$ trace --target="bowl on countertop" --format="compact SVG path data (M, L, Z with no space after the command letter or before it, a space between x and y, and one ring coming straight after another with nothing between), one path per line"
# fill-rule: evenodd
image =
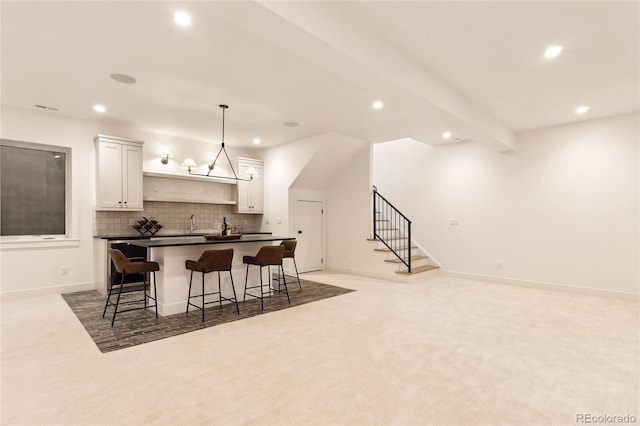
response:
M221 235L211 234L207 234L209 235L204 235L204 238L208 240L232 240L239 239L243 236L240 234Z

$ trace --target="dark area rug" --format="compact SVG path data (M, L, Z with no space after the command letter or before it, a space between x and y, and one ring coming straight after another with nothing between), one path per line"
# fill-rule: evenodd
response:
M286 295L276 293L264 299L264 312L260 307L260 300L249 298L242 304L242 294L238 294L240 311L240 315L237 314L235 304L225 304L221 307L216 304L209 305L205 311L205 323L201 322L201 310L190 307L189 314L182 313L156 318L152 310L139 310L117 314L115 326L111 327L111 318L113 314L113 306L108 309L104 319L102 315L106 297L94 290L63 294L64 299L76 315L101 352L105 353L146 343L209 327L309 303L352 292L353 290L310 281L302 279L302 292L297 285L297 281L293 278L294 285L289 285L291 304L287 303ZM128 296L140 298L140 293ZM122 294L123 301L126 294Z

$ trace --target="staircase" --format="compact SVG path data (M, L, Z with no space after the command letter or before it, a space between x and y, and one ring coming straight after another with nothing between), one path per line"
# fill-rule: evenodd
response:
M374 185L373 190L373 238L367 240L376 244L373 250L381 255L381 260L395 269L395 273L408 278L416 275L425 276L439 273L439 264L411 239L412 222L385 198L380 194Z

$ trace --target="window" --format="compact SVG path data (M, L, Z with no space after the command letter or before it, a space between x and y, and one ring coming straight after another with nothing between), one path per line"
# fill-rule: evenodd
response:
M0 236L37 236L64 237L69 235L70 179L70 158L72 149L68 148L0 139Z

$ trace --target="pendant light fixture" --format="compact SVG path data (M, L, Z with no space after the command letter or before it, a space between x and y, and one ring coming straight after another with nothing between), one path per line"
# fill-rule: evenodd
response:
M238 177L225 148L224 136L225 126L225 112L229 107L223 104L218 106L222 109L223 114L222 123L222 134L221 147L214 159L208 164L208 171L206 174L197 172L198 167L194 160L188 157L182 164L182 168L186 168L190 175L214 178L219 179L226 179L238 181L250 181L255 177L259 176L256 169L252 167L249 168L246 173L246 179ZM227 176L212 175L215 165L223 152L232 173L233 173L233 177Z

